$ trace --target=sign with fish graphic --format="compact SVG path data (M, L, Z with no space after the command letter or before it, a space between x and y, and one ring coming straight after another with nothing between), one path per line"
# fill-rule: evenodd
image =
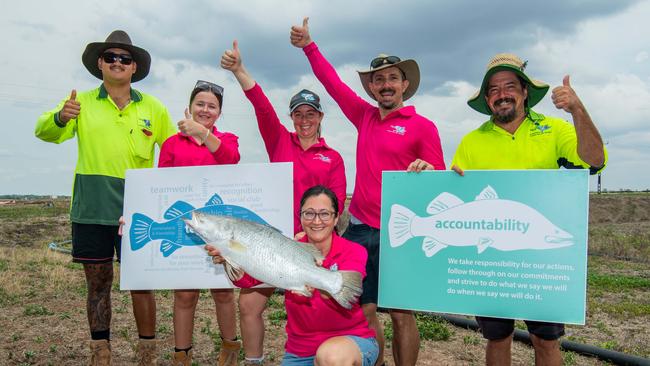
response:
M128 170L126 176L124 214L126 224L123 230L120 286L122 290L151 289L227 288L233 287L226 275L222 265L215 265L203 249L205 242L185 224L184 219L190 219L193 213L199 212L213 215L230 216L268 226L292 238L293 217L292 163L274 163L270 164L248 164Z
M451 171L436 171L417 174L402 172L384 172L382 179L382 203L379 306L426 311L578 324L585 323L588 206L588 170L511 170L507 171L466 171L464 178Z

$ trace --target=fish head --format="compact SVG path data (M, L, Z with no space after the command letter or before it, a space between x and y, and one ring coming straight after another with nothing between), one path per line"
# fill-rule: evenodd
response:
M193 211L191 214L191 218L184 218L183 220L188 228L207 243L213 243L223 241L232 238L232 227L227 217L207 214L199 211Z
M556 248L568 246L573 245L574 241L573 235L563 230L556 226L554 226L552 232L544 236L544 241L549 244L549 247Z

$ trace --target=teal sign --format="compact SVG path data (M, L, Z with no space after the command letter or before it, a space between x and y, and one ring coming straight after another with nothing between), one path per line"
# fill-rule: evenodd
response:
M466 171L463 177L451 171L435 171L418 173L384 172L382 179L382 204L379 291L379 306L390 308L579 324L585 324L588 200L588 170L511 170L507 171Z

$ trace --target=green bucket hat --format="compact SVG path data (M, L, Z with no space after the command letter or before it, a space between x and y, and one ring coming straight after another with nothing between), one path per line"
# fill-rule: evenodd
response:
M513 54L501 53L493 57L487 65L487 69L480 88L467 102L470 107L479 112L488 115L493 115L485 99L486 86L491 76L495 73L501 71L509 71L513 72L526 81L528 93L527 102L527 108L531 108L541 101L549 89L549 85L537 80L529 78L524 72L527 62L523 62L520 58Z

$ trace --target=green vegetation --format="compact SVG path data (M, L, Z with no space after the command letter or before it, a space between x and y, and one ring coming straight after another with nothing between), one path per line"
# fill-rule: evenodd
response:
M633 276L609 274L605 275L596 273L588 273L587 282L589 287L593 287L596 289L612 292L619 292L633 290L650 290L650 278L644 278Z
M281 325L281 323L287 319L287 315L285 310L274 310L276 311L271 311L267 316L271 324L276 326Z
M45 307L39 304L28 304L25 308L23 314L23 315L30 316L40 316L53 315L53 313L51 312Z
M442 317L425 314L416 314L416 320L419 333L422 340L426 340L445 341L449 339L452 333L448 326L448 324Z

